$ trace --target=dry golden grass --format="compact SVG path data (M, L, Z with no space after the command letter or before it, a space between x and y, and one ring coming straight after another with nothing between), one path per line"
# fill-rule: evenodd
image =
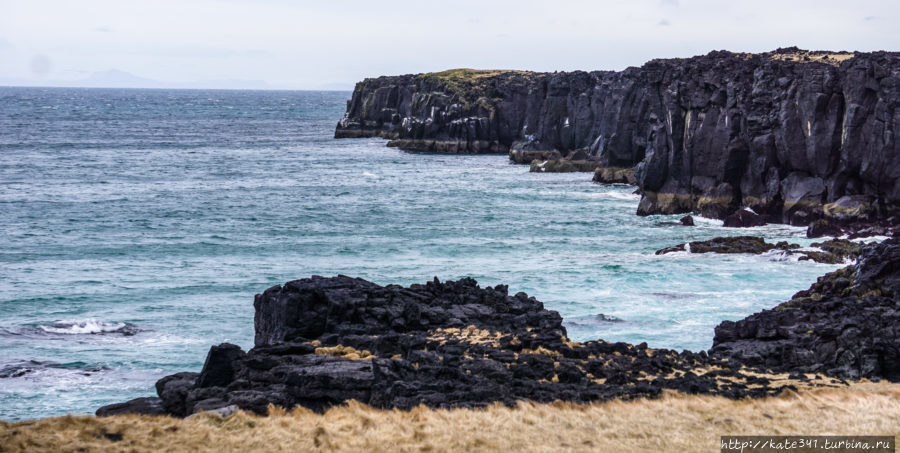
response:
M856 55L853 53L842 52L838 53L820 53L801 51L802 52L786 53L778 53L770 54L769 57L773 60L805 62L820 62L834 65L838 65L842 62L852 58Z
M370 351L366 350L361 351L349 346L337 345L330 347L318 347L313 351L317 355L324 355L337 357L341 357L353 360L367 360L376 358Z
M241 412L225 419L206 414L186 421L167 417L119 416L105 418L69 416L14 423L0 422L0 451L127 451L132 452L183 451L215 452L242 451L290 452L299 451L636 451L719 451L719 435L900 435L900 384L861 383L850 387L825 389L755 400L732 401L721 397L668 394L657 400L614 401L588 405L523 403L514 409L498 405L482 410L433 410L422 407L409 411L382 411L356 403L331 409L321 416L301 408L288 413L273 407L271 417L260 417ZM106 435L121 435L121 441L110 441Z
M444 344L449 340L454 340L471 344L477 344L496 347L500 346L499 339L504 335L499 332L483 329L479 329L473 325L471 325L463 329L457 328L441 328L429 331L428 341Z

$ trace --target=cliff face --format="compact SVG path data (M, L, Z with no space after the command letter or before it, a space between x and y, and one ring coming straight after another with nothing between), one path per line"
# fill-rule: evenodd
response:
M636 167L636 180L643 193L638 214L694 212L719 219L745 206L778 222L805 224L822 217L845 221L886 218L900 213L900 148L896 136L900 128L900 53L832 54L791 49L762 54L713 53L688 59L657 60L619 72L531 73L527 72L454 70L438 73L367 79L357 85L344 118L338 124L335 137L379 136L392 139L389 146L443 152L505 152L528 159L555 150L564 155L578 149L607 167Z

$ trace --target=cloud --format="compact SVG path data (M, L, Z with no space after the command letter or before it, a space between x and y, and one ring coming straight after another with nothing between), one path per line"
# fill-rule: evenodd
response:
M101 26L93 29L94 32L107 33L111 33L112 31L109 27L105 26Z
M667 19L663 19L656 25L661 26L670 26L671 24Z
M660 2L662 5L671 6L679 6L679 0L661 0Z
M880 19L878 16L867 16L863 18L863 21L872 21Z

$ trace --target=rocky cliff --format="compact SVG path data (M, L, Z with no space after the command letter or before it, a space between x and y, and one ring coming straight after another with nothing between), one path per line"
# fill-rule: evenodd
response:
M843 53L809 52L791 48L763 54L744 54L719 51L688 59L655 60L620 72L535 73L516 71L453 70L437 73L367 79L357 84L344 117L337 125L335 138L377 136L392 139L388 146L442 152L506 152L523 163L578 151L605 167L636 167L635 178L643 193L638 214L696 212L719 219L745 206L775 222L806 224L823 217L844 222L900 215L900 148L896 136L900 128L900 53Z
M724 356L751 366L761 366L785 372L817 372L847 378L885 378L892 381L900 381L900 239L894 238L879 244L864 247L856 265L827 274L819 279L810 289L798 292L792 299L770 310L765 310L736 322L725 321L715 329L714 345L710 352L714 355Z

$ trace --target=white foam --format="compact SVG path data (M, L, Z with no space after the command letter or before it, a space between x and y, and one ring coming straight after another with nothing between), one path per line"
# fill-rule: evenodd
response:
M798 261L801 255L791 254L783 250L775 249L769 251L760 255L771 261L779 262L786 261Z
M95 319L86 319L84 320L68 320L58 321L50 325L40 325L39 327L46 332L60 334L93 334L118 331L127 325L124 323L109 323L101 322Z
M635 194L627 192L610 191L610 192L604 192L605 198L617 200L632 201L640 201L640 195Z

